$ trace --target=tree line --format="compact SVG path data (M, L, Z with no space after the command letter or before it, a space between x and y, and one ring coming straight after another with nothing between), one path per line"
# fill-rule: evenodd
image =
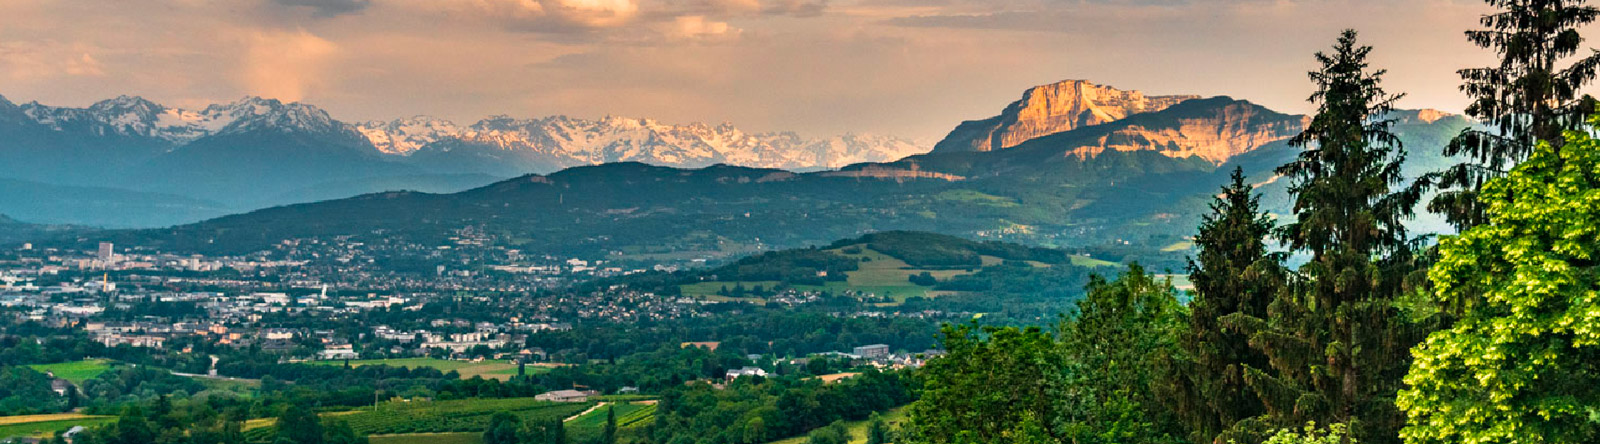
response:
M1496 11L1481 18L1484 28L1466 32L1467 40L1496 54L1497 65L1461 70L1462 90L1473 100L1466 114L1481 121L1438 149L1462 163L1415 179L1400 174L1405 152L1389 118L1401 96L1383 89L1384 70L1370 66L1372 47L1361 44L1354 30L1343 31L1331 50L1315 54L1319 68L1309 73L1316 110L1304 132L1290 142L1303 152L1276 172L1291 181L1294 217L1281 224L1260 210L1258 198L1239 170L1215 198L1194 239L1199 253L1189 262L1193 301L1181 305L1174 287L1134 265L1114 281L1095 279L1075 313L1049 332L1042 328L946 326L941 335L949 356L930 362L920 377L925 388L902 432L903 441L921 443L1407 443L1600 443L1600 269L1600 144L1594 100L1579 92L1596 77L1600 52L1582 54L1579 30L1600 16L1588 2L1571 0L1487 0ZM1404 224L1420 204L1444 217L1459 231L1434 239L1408 232Z

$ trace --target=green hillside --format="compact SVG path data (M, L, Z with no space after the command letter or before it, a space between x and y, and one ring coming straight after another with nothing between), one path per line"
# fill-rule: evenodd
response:
M354 241L403 241L426 245L442 245L455 230L476 227L507 248L588 257L614 256L659 259L690 252L699 257L732 257L758 251L819 245L872 232L907 230L933 232L1043 246L1076 248L1115 262L1137 261L1159 268L1180 268L1187 250L1167 248L1190 236L1208 199L1236 165L1265 186L1265 204L1276 211L1287 207L1281 182L1272 182L1273 171L1297 153L1279 140L1216 165L1197 157L1175 158L1160 153L1161 145L1138 151L1107 151L1088 158L1068 154L1122 126L1139 125L1153 131L1178 125L1191 117L1213 115L1241 107L1251 109L1253 122L1271 127L1297 118L1228 98L1192 100L1169 110L1043 137L1003 151L934 153L887 164L852 165L841 170L806 173L724 166L690 170L624 163L572 168L546 176L528 175L457 193L385 192L332 201L278 207L171 228L109 233L110 241L170 250L209 253L240 253L260 250L285 239L350 235ZM1429 170L1442 139L1467 125L1459 117L1404 124L1397 128L1415 158L1409 171Z

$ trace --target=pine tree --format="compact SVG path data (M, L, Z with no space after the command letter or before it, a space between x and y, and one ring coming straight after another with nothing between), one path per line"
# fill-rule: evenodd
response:
M1266 412L1261 422L1273 427L1298 427L1308 422L1348 424L1355 438L1366 444L1394 443L1404 419L1393 400L1410 360L1409 349L1423 333L1397 310L1395 302L1419 268L1402 221L1410 217L1417 194L1391 191L1403 181L1400 168L1404 155L1386 117L1399 96L1387 94L1380 85L1384 71L1369 69L1367 58L1373 48L1358 44L1356 31L1346 30L1331 52L1315 55L1322 67L1309 75L1319 89L1309 99L1319 107L1308 128L1290 142L1305 149L1298 158L1277 171L1293 180L1290 188L1297 220L1284 226L1278 233L1281 242L1292 250L1311 256L1269 306L1267 319L1238 315L1230 322L1253 332L1249 343L1268 357L1270 369L1247 367L1244 381L1260 396Z
M516 444L520 443L519 434L521 427L519 418L508 412L497 412L490 419L488 426L484 432L482 440L484 444Z
M320 419L309 406L297 405L290 405L285 410L283 414L279 416L275 424L277 431L277 441L298 444L323 444L323 428Z
M1194 239L1199 252L1198 262L1191 258L1188 265L1189 276L1195 287L1185 332L1179 336L1180 356L1167 366L1170 375L1162 379L1169 385L1164 397L1195 443L1226 442L1230 439L1250 441L1236 432L1219 440L1218 436L1238 422L1264 414L1264 405L1244 381L1245 368L1268 369L1267 356L1249 347L1246 331L1223 324L1231 316L1266 319L1268 306L1283 285L1282 254L1269 253L1267 242L1274 225L1271 218L1259 210L1259 196L1254 195L1241 170L1236 168L1229 183L1213 201Z
M601 443L604 444L616 444L617 440L617 425L614 407L608 407L607 412L607 419L603 431Z
M1497 66L1459 70L1464 82L1461 88L1473 101L1465 112L1491 129L1467 128L1444 149L1446 155L1467 157L1467 161L1417 181L1421 188L1436 184L1444 190L1429 203L1429 211L1443 214L1460 231L1485 222L1484 206L1476 197L1487 180L1500 176L1527 157L1538 141L1548 141L1558 149L1563 142L1562 131L1578 128L1595 109L1595 100L1578 94L1595 77L1600 66L1600 53L1589 54L1561 68L1557 64L1578 53L1583 41L1578 29L1595 21L1600 13L1585 0L1485 0L1499 11L1483 16L1480 23L1488 29L1466 31L1466 38L1475 45L1496 52L1500 59Z

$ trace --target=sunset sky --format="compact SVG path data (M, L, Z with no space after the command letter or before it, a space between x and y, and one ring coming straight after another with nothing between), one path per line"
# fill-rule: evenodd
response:
M1488 63L1492 56L1467 44L1462 35L1488 7L1477 0L363 0L0 0L0 94L13 101L78 106L121 94L141 95L164 104L189 107L255 95L314 103L347 122L428 114L468 123L492 114L649 117L673 123L728 121L750 130L794 130L817 135L855 131L935 140L961 120L991 116L1028 86L1075 77L1154 94L1232 95L1285 111L1306 112L1313 52L1332 45L1339 28L1356 27L1374 47L1376 64L1389 70L1388 87L1411 94L1401 106L1458 110L1464 106L1455 69Z

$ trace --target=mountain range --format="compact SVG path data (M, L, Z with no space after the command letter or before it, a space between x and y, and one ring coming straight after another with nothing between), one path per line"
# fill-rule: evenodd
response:
M70 210L45 206L9 206L0 200L0 210L26 221L111 226L164 226L274 205L322 200L395 189L441 192L458 191L525 174L553 172L567 167L624 161L691 168L722 164L801 170L834 168L856 162L889 161L927 150L912 142L894 137L849 134L822 138L807 138L791 132L747 133L730 125L669 125L654 120L611 117L589 120L558 116L524 120L497 115L466 126L424 116L385 122L345 123L312 105L252 97L195 110L168 107L139 97L121 96L81 108L47 106L35 102L18 105L0 96L0 161L6 165L0 177L36 190L46 190L82 207ZM124 204L127 198L83 191L92 189L142 193L137 200L167 210L146 210ZM88 211L115 206L119 211Z
M1267 211L1288 218L1287 182L1272 172L1300 152L1286 142L1303 128L1307 119L1229 97L1150 96L1076 81L1033 87L996 117L962 123L931 152L891 161L856 163L832 170L806 172L722 165L699 168L679 168L624 162L575 167L548 174L530 174L457 193L389 192L267 209L163 229L126 231L109 234L120 242L186 251L248 253L288 239L345 236L440 245L466 227L524 250L610 257L668 252L726 255L764 249L816 245L876 231L915 230L1092 250L1097 257L1174 265L1211 197L1236 167L1260 185ZM1423 109L1397 112L1392 118L1409 155L1404 169L1413 175L1449 164L1438 148L1471 122L1462 117ZM390 150L407 150L415 157L441 143L406 135ZM438 129L442 132L482 134L481 130ZM1021 141L995 135L1029 134ZM386 129L384 134L416 133Z

